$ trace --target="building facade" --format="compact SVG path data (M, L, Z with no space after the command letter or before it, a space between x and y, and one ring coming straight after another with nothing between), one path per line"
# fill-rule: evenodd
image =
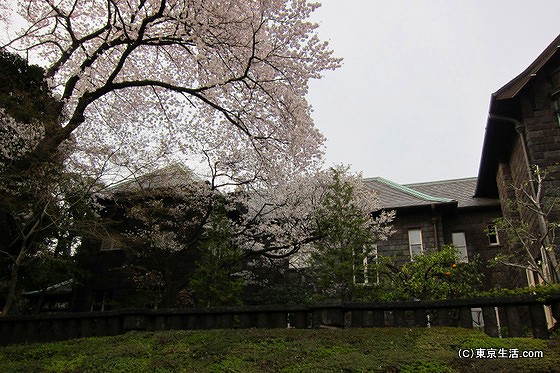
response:
M524 271L520 268L512 273L511 282L518 286L525 285L528 278L529 283L558 281L557 244L554 223L560 221L560 211L556 205L556 200L560 195L560 38L559 35L537 58L528 68L493 94L491 100L475 195L479 197L498 198L505 218L516 226L525 226L527 231L524 235L530 255L519 246L515 252L529 260L533 258L539 270Z
M396 216L393 222L394 234L386 241L378 242L378 255L391 257L401 264L417 255L441 249L445 245L454 245L460 252L462 261L466 262L479 256L483 264L490 262L501 249L503 245L498 236L493 233L494 219L501 217L501 208L499 199L474 197L477 178L470 178L403 185L379 177L366 179L366 184L377 192L383 210L396 210ZM484 288L508 287L508 281L503 272L495 268L485 268Z

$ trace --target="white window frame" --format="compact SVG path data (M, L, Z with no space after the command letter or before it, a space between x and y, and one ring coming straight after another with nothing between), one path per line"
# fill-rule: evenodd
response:
M408 230L409 249L411 260L413 260L415 256L423 254L424 250L422 234L422 230L419 228L414 228Z
M378 249L377 244L374 244L371 252L367 255L365 255L362 261L362 265L359 270L363 271L363 282L357 280L355 273L353 279L354 284L359 285L368 285L371 283L370 280L371 269L369 265L373 262L377 263L378 257ZM379 284L380 280L379 273L376 267L376 273L375 284ZM364 247L364 251L366 250Z
M453 232L452 235L452 242L454 246L458 251L460 255L459 263L468 263L468 252L466 239L465 232Z
M490 247L491 246L498 246L500 245L500 241L497 228L495 224L488 224L487 227L487 235ZM495 237L495 240L492 240L492 237Z
M529 287L535 287L538 281L537 279L539 278L538 273L529 268L527 268L526 271L527 278L527 282Z

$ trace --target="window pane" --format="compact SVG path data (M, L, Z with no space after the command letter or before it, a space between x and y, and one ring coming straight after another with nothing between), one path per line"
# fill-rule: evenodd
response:
M418 245L415 244L411 245L410 246L411 257L413 257L417 255L421 255L422 253L422 245Z
M492 224L487 226L487 233L490 245L498 245L499 243L498 232L497 234L496 226Z
M415 230L410 230L408 231L409 237L409 243L412 244L420 244L422 243L421 230Z
M419 229L412 229L408 231L409 241L409 247L411 258L415 257L414 256L422 254L423 250L422 241L422 237L421 230Z
M466 242L465 233L463 232L454 232L456 233L452 233L452 240L453 244L459 252L460 254L460 262L468 262L468 255Z

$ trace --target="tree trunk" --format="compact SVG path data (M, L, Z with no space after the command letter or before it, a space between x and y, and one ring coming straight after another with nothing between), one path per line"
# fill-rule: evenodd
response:
M19 254L14 262L13 267L11 271L9 284L7 298L1 313L0 316L1 317L7 316L11 309L14 300L15 300L19 275L19 270L23 263L27 254L26 246L25 244L27 237L26 237L21 247ZM34 228L39 224L35 223Z
M11 309L14 300L16 296L16 293L18 278L20 264L19 264L17 258L11 271L10 279L7 297L4 306L0 315L2 317L7 316ZM18 258L19 260L19 255Z

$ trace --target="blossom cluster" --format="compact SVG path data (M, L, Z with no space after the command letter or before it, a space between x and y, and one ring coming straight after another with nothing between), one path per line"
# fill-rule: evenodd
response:
M34 0L18 2L18 12L29 24L8 46L15 50L28 53L46 66L48 82L65 103L64 136L73 135L86 157L108 157L119 167L143 160L164 157L198 162L211 174L216 163L220 165L222 178L245 182L256 177L277 178L315 166L322 156L323 137L314 126L306 96L309 79L320 78L323 71L339 67L341 60L334 57L326 42L320 41L316 33L317 25L309 22L309 17L318 5L302 0L230 0L226 1L184 0L91 1L87 0L64 0L56 2ZM104 161L91 162L98 165Z

